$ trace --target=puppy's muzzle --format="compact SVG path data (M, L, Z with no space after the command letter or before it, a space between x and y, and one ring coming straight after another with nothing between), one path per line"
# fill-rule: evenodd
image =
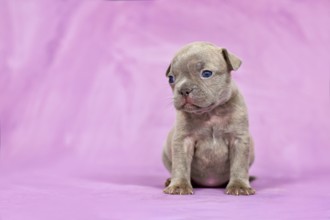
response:
M184 97L188 97L189 95L193 90L193 88L184 87L179 90L180 94Z

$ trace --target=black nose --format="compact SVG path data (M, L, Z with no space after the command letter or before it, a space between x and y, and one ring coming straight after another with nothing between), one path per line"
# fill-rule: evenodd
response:
M186 88L181 88L180 90L180 94L183 96L187 96L194 90L192 88L188 88L184 87Z

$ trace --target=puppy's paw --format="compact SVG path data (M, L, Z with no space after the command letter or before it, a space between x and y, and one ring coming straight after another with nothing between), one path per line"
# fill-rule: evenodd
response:
M193 194L193 190L192 186L188 183L184 182L179 183L169 184L163 191L164 193L169 194L187 195L189 195Z
M229 182L228 187L227 185L225 193L229 195L254 195L256 191L252 188L243 183L244 182L236 181L238 182L230 183Z

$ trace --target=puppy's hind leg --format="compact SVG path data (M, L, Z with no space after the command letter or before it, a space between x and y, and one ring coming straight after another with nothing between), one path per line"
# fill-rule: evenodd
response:
M167 155L165 151L167 150L164 149L162 156L162 160L164 165L169 172L171 172L172 168L172 162Z
M167 170L171 173L172 169L171 152L171 146L170 146L172 141L173 129L169 132L167 140L164 147L163 146L162 159L163 163ZM169 186L171 182L171 178L168 178L165 182L165 187L167 187Z
M171 172L172 163L171 162L164 153L163 156L163 162L168 171ZM164 185L165 185L165 187L169 186L171 182L171 178L167 178Z

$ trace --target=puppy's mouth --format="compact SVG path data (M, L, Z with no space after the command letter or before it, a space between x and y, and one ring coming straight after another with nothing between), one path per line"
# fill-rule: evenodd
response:
M191 113L201 114L209 111L213 109L214 103L209 104L211 105L205 106L200 106L194 103L192 99L188 97L189 98L186 98L181 106L180 110L182 110Z

